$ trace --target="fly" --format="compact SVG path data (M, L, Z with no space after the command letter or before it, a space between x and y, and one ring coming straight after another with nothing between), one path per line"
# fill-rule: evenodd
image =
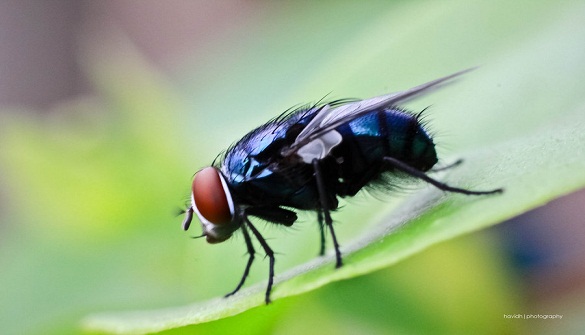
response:
M351 197L367 186L387 187L395 185L403 178L420 179L444 191L472 195L499 194L502 190L475 191L453 187L434 179L426 174L438 161L433 141L416 115L401 109L397 104L428 92L469 71L465 70L426 83L407 90L364 100L338 100L289 111L250 132L228 149L218 162L197 172L192 183L191 199L183 224L184 231L188 229L195 212L201 223L202 231L208 243L220 243L230 238L235 231L242 230L249 257L243 275L235 289L225 297L235 294L244 285L256 253L251 236L257 240L269 259L269 275L264 301L269 304L273 284L275 257L272 249L249 218L256 217L278 225L291 226L298 219L294 209L315 211L320 229L320 256L325 252L325 227L329 232L335 250L336 268L342 267L343 263L330 212L338 208L338 197Z

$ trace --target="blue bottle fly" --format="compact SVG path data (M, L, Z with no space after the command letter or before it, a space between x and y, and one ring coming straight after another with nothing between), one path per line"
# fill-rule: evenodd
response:
M235 294L244 284L254 259L255 251L251 236L256 238L269 259L269 276L264 302L269 303L273 283L275 259L273 251L249 218L256 217L275 224L290 226L298 219L294 209L316 211L321 234L321 246L320 255L324 254L325 228L329 231L335 251L337 268L342 266L342 257L330 213L338 207L338 197L352 197L364 187L390 188L406 178L423 180L444 191L475 195L499 193L503 190L474 191L453 187L434 179L426 174L438 161L434 143L416 115L397 107L399 103L430 91L468 71L465 70L406 90L365 100L340 100L328 103L321 103L287 112L250 132L228 149L218 162L197 172L192 183L191 201L182 227L187 231L195 212L201 223L203 235L209 243L220 243L230 238L235 231L241 230L247 247L249 258L240 282L228 296Z

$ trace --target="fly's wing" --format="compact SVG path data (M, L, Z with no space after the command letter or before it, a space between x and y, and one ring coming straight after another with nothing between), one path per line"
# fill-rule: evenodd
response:
M428 93L435 89L439 88L441 85L474 69L475 68L471 68L428 82L404 91L389 94L368 99L349 103L333 109L326 105L321 110L301 132L290 146L282 150L281 154L286 157L297 153L306 163L310 163L314 158L321 159L328 155L331 149L341 142L341 135L333 130L336 128L374 110L386 108L413 98L424 93Z

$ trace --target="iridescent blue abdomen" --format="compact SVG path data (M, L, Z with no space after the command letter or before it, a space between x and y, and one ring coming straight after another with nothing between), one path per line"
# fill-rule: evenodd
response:
M332 151L332 156L336 162L342 160L343 164L330 163L329 168L334 169L336 164L337 176L336 191L339 196L353 196L364 186L379 177L384 173L390 174L394 171L382 161L384 157L391 157L399 160L421 171L427 171L437 163L437 156L432 140L416 116L399 109L387 109L385 110L373 111L336 129L343 137L342 143Z
M353 138L362 154L366 156L372 161L380 160L384 156L389 156L398 159L422 171L426 171L437 162L437 156L431 138L415 116L401 110L393 109L382 111L374 111L362 117L356 119L343 126L337 128L344 138L344 142ZM343 142L340 147L344 146Z

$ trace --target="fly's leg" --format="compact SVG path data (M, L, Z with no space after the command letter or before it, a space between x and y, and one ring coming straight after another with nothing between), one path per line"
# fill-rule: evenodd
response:
M323 219L323 214L321 209L319 209L317 215L318 222L320 233L320 247L319 256L323 256L325 252L325 235Z
M229 297L239 291L244 284L247 277L250 269L255 257L255 250L248 232L246 226L242 225L241 227L244 238L246 244L247 250L249 256L247 264L242 277L239 283L236 288L231 292L224 296Z
M321 208L324 215L326 225L329 230L331 234L335 250L336 258L336 268L340 268L343 264L342 263L342 258L341 254L333 226L332 217L331 219L329 204L328 205L326 190L321 169L320 168L318 160L314 159L312 162L314 169L318 191L320 199Z
M498 193L502 193L504 191L501 188L487 191L474 191L458 188L453 187L446 184L438 181L428 176L424 173L398 160L391 157L384 157L383 160L387 163L400 170L412 176L423 180L444 191L466 194L467 195L481 195Z
M462 159L458 159L458 160L448 165L436 168L431 169L430 172L437 172L442 171L456 167L460 165L463 161Z
M268 283L265 295L265 303L267 304L271 303L270 296L272 290L274 275L274 271L275 259L273 250L269 247L265 240L260 233L252 224L249 219L245 218L245 222L261 245L265 252L267 257L269 258L269 276Z

